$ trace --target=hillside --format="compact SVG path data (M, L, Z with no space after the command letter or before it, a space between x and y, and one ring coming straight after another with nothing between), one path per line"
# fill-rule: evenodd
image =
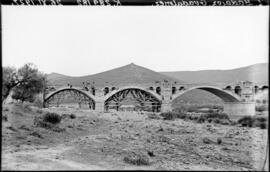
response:
M186 71L164 72L159 72L161 73L168 76L178 79L180 79L188 83L228 83L247 80L260 84L267 84L268 82L268 63L258 63L260 64L256 64L249 66L244 67L228 70L212 70L190 71Z
M68 83L73 85L76 86L82 85L82 82L87 82L92 83L94 82L96 86L98 86L106 84L110 84L114 85L121 84L136 83L140 84L145 83L155 83L156 81L160 81L167 80L172 82L176 81L180 83L184 83L182 81L170 77L151 70L137 65L132 63L127 65L110 70L96 74L79 77L71 77L59 74L53 73L48 75L49 82L53 85L67 85Z
M161 72L156 72L146 68L145 68L132 63L127 65L103 72L97 74L84 76L80 77L72 77L56 73L52 73L48 75L48 79L50 84L55 85L67 85L68 83L76 86L82 85L82 82L87 82L91 83L95 82L95 85L99 86L107 83L111 84L115 84L140 83L138 84L147 83L154 83L157 81L167 80L172 81L176 81L179 83L228 83L247 80L252 81L258 84L268 84L268 63L262 63L244 67L228 70L212 70L190 71Z

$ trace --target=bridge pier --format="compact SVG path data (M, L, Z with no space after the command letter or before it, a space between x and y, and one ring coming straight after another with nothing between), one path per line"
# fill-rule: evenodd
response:
M162 102L161 107L161 112L168 112L172 111L172 107L171 103L167 102Z
M98 112L104 112L105 110L104 111L105 105L104 101L96 101L95 104L95 109L94 110Z
M244 116L254 116L255 114L255 102L229 102L231 103L226 102L225 104L224 102L224 113L228 114L228 115L234 119L238 119Z

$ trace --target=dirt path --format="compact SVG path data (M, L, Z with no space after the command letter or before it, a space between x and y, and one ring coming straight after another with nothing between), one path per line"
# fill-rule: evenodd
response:
M107 170L107 169L96 165L86 164L76 162L65 159L61 156L61 154L73 148L73 146L68 146L64 144L60 144L59 146L53 147L41 146L33 148L29 147L24 147L23 150L17 152L15 148L15 152L14 152L10 150L5 150L2 154L3 161L2 162L2 169L5 170Z

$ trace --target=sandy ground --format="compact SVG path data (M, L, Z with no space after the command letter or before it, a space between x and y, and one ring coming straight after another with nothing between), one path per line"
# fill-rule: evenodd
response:
M53 108L41 110L35 107L25 108L19 105L10 105L3 108L3 113L8 117L8 121L2 121L2 170L224 170L239 171L262 170L263 163L265 156L267 136L267 130L263 130L258 128L249 128L208 123L199 124L194 122L179 119L172 121L165 121L161 119L153 119L148 117L148 113L123 112L107 113L98 113L88 110L84 110L68 108ZM76 115L75 119L64 118L58 127L65 128L65 131L57 132L34 126L33 121L34 116L41 115L47 111L56 112L60 114L68 114L72 113ZM147 155L151 161L150 165L135 166L124 162L123 158L132 152L140 153ZM221 144L216 143L218 138L222 140ZM205 138L209 139L208 144L203 141Z

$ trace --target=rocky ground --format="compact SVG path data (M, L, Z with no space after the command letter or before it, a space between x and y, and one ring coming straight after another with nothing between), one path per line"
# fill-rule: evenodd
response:
M11 104L3 107L3 116L7 116L7 121L2 119L2 170L233 170L242 170L246 171L255 170L262 170L263 163L265 156L267 136L267 129L251 128L205 123L200 124L195 122L178 119L174 120L163 120L150 113L122 112L98 113L88 110L82 110L74 108L60 108L40 109L36 107L26 106L18 104ZM55 131L35 126L33 117L42 115L48 111L60 114L75 114L76 118L72 119L68 117L62 119L59 125L60 131ZM128 163L123 159L136 154L146 158L148 163L145 165L136 165Z

